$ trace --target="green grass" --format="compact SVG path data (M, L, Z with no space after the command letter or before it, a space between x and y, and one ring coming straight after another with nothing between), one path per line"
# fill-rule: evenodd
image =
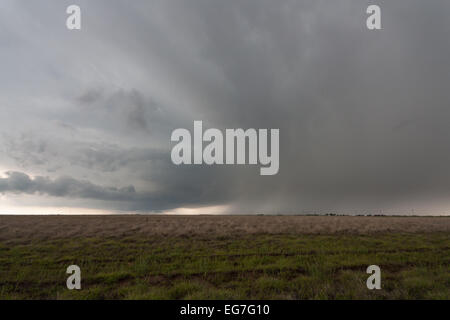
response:
M398 234L370 235L248 235L240 237L170 237L90 238L32 241L28 243L0 242L0 299L450 299L450 238L448 233ZM380 265L382 274L382 290L368 290L366 286L366 267L373 264ZM67 277L66 269L71 263L81 267L82 290L68 290L65 285Z

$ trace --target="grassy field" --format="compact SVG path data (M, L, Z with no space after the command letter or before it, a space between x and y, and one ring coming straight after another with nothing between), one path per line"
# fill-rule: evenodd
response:
M228 222L233 221L239 226L247 217L194 217L190 219L185 217L152 217L147 231L136 230L137 221L148 222L147 217L95 218L40 217L31 227L33 218L1 216L0 221L0 299L450 299L450 218L426 218L429 220L413 220L422 218L298 217L299 225L311 223L316 227L311 233L302 229L274 227L284 217L251 217L243 231ZM380 265L382 275L382 290L368 290L366 286L366 267L373 264ZM66 286L66 268L73 263L81 267L82 290L68 290ZM340 229L335 225L342 225L342 219L361 224L361 232ZM103 222L98 228L109 232L100 233L91 225L92 235L81 226ZM161 231L178 222L179 230L169 235ZM195 222L201 226L195 232L183 225L187 221ZM396 222L415 227L404 232L399 231ZM229 229L215 232L214 225L225 223ZM252 229L252 224L267 226L268 230ZM378 229L370 227L373 223L379 225ZM429 225L427 230L416 227ZM36 224L42 233L35 232ZM186 227L190 232L180 232Z

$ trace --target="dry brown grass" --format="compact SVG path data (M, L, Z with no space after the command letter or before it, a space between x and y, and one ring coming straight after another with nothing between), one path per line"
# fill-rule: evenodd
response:
M206 236L223 236L253 234L335 234L339 233L358 234L370 234L386 232L418 233L437 232L450 232L450 217L369 217L335 216L140 216L136 215L104 216L10 216L2 215L0 219L0 240L56 239L78 237L107 237L116 236L120 237L137 235L144 236L191 236L195 235Z

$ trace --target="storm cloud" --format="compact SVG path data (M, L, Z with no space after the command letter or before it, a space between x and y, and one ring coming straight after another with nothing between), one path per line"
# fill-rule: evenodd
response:
M6 172L7 178L0 178L0 192L26 193L30 194L39 193L59 197L91 198L101 200L124 201L136 201L138 197L133 186L129 186L121 189L113 188L106 188L95 185L87 181L79 181L69 177L61 177L53 181L47 177L37 176L32 179L26 174L19 172Z
M382 12L382 30L367 30L366 9L374 1L268 0L159 0L126 2L121 0L76 1L82 11L82 31L68 31L65 26L65 8L74 1L45 1L5 0L0 5L0 170L10 172L0 179L0 192L6 195L39 194L43 197L79 199L99 200L108 209L150 212L186 207L226 205L230 213L298 213L314 209L383 208L424 206L433 211L438 203L450 206L450 36L450 2L442 0L422 1L418 0L376 1ZM194 120L202 120L206 128L276 128L280 130L280 170L276 176L259 176L257 166L174 166L170 159L170 133L177 128L192 129Z

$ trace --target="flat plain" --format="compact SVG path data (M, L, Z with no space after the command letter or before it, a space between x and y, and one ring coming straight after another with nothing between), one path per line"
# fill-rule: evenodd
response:
M276 216L172 216L156 215L60 216L0 216L0 299L450 299L450 217ZM68 290L66 286L66 268L73 264L80 266L82 275L82 290ZM366 268L374 264L380 266L382 275L382 290L368 290L366 286L367 277Z

